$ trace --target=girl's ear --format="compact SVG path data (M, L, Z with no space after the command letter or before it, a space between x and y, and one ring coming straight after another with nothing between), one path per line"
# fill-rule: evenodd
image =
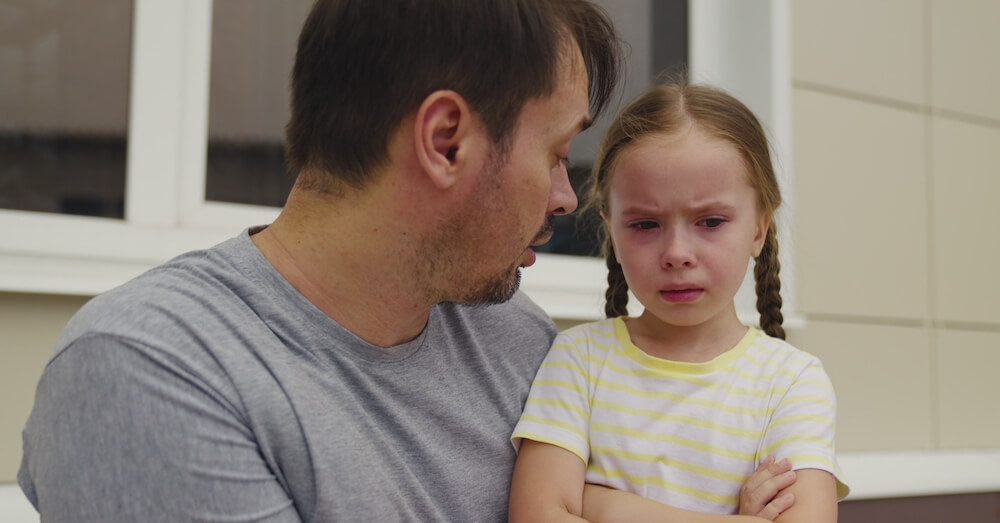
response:
M752 246L752 250L751 254L753 258L757 258L760 254L763 248L771 222L771 216L766 213L761 213L759 218L758 218L756 230Z
M473 114L464 98L455 91L441 90L430 94L418 108L414 124L414 143L418 161L433 184L442 189L447 189L457 182L462 171L472 156L470 154L478 142L476 138L477 127L473 121Z

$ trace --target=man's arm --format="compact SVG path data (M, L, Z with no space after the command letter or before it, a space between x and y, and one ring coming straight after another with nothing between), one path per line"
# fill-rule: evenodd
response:
M292 501L263 459L254 436L233 405L227 403L223 395L176 358L153 348L109 336L87 336L76 341L48 365L37 388L35 405L24 432L24 456L18 481L45 521L178 521L182 520L271 521L300 521Z

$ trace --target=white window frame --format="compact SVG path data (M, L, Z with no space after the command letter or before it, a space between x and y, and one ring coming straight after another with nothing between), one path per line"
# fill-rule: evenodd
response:
M0 291L81 295L97 295L182 252L211 246L252 225L270 223L278 215L278 208L205 201L205 186L212 15L212 0L134 0L126 178L125 217L121 220L0 209ZM691 2L692 76L721 85L738 95L762 90L770 97L766 115L758 113L770 128L775 147L784 159L783 181L789 181L790 97L789 0L719 0L712 2ZM601 317L606 273L602 259L540 253L536 265L523 271L523 287L552 317L583 320ZM746 25L747 3L770 19L771 29L763 36ZM737 62L745 72L748 59L753 70L770 73L737 78L720 73ZM739 54L750 38L772 50L768 56ZM782 262L786 296L790 296L791 263L787 259ZM781 250L786 257L791 248Z

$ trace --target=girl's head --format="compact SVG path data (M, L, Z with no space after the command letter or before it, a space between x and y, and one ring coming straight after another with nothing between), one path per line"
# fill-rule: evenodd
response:
M782 199L771 162L766 136L758 120L744 104L719 89L703 86L675 84L655 86L627 106L608 128L592 173L588 205L597 208L604 217L604 245L609 271L605 311L608 317L625 315L629 288L625 274L629 273L634 286L648 287L648 293L633 290L647 308L681 306L668 313L681 322L701 322L701 316L684 317L691 305L709 299L732 302L748 260L741 256L754 257L758 312L762 329L772 336L783 338L777 242L772 218Z

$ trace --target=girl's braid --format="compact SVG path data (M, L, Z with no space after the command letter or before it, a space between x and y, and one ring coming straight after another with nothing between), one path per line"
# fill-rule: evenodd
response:
M606 261L608 269L608 286L605 297L605 313L608 318L623 316L627 316L628 292L628 286L621 266L618 262L613 248L608 247L607 252Z
M778 258L778 246L772 222L768 229L763 247L755 262L754 272L756 281L757 309L760 315L760 326L765 333L776 338L785 339L785 332L782 326L783 316L781 312L782 300L780 293L780 281L779 277L780 265Z

